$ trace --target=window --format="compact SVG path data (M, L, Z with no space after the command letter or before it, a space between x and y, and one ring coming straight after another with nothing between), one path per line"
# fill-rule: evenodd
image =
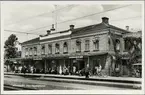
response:
M87 40L85 42L85 51L89 51L90 42L91 41Z
M116 39L116 51L120 51L120 40Z
M34 49L30 48L29 55L32 56L32 50Z
M59 44L56 44L55 47L55 53L58 54L59 54Z
M37 55L37 49L38 48L34 47L34 55Z
M41 54L45 54L45 46L43 44L41 47Z
M94 47L93 45L94 49L95 50L99 50L99 39L94 39L93 42Z
M48 45L48 54L52 54L52 45Z
M25 51L25 56L28 56L28 48L26 48Z
M82 41L78 40L76 42L76 52L81 52L81 42Z
M66 53L68 52L68 46L66 41L63 46L63 52Z

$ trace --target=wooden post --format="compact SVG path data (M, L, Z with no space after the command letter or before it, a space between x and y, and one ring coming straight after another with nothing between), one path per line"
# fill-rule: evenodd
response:
M88 63L90 67L89 61L90 63L89 57L88 55Z
M88 57L88 61L86 65L86 68L88 63L89 67L90 69L89 59L89 55ZM91 72L90 71L90 73L91 73Z
M46 75L46 68L47 70L46 65L46 58L45 60L44 65L45 70L44 71Z

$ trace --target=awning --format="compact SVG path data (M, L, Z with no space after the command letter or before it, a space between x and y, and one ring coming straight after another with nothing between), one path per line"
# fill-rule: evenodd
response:
M49 59L58 59L71 58L82 58L92 56L101 55L106 54L109 52L97 51L95 52L86 52L78 53L64 54L54 54L46 55L36 56L24 58L21 59L25 60L30 59L34 60L38 60Z

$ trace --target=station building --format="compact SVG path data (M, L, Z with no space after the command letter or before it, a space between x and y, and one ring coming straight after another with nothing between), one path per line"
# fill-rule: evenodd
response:
M123 72L129 72L125 70L128 67L124 67L120 65L123 64L128 64L124 60L128 60L129 59L125 57L124 56L123 62L121 58L122 63L116 61L116 54L120 55L124 55L125 47L125 39L129 33L132 33L128 30L122 29L115 26L109 24L109 18L105 17L102 17L102 21L101 23L88 26L81 27L79 28L75 28L75 25L70 25L68 29L63 31L55 32L54 33L55 29L53 25L51 30L47 30L47 35L42 35L38 37L31 40L26 41L21 44L22 46L22 56L21 56L23 64L24 64L28 67L33 66L38 69L43 69L45 74L50 68L52 69L56 69L58 74L61 74L61 71L63 71L63 68L66 67L69 69L69 73L73 71L73 66L75 66L77 71L84 69L85 69L88 63L91 71L92 76L94 73L95 66L99 66L99 63L102 67L102 72L106 75L107 75L111 76L115 69L116 68L120 68L123 76L123 74L129 74Z

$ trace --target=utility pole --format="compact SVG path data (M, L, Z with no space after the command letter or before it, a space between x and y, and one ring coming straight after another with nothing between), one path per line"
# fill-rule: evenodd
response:
M57 33L57 5L55 5L55 29Z

